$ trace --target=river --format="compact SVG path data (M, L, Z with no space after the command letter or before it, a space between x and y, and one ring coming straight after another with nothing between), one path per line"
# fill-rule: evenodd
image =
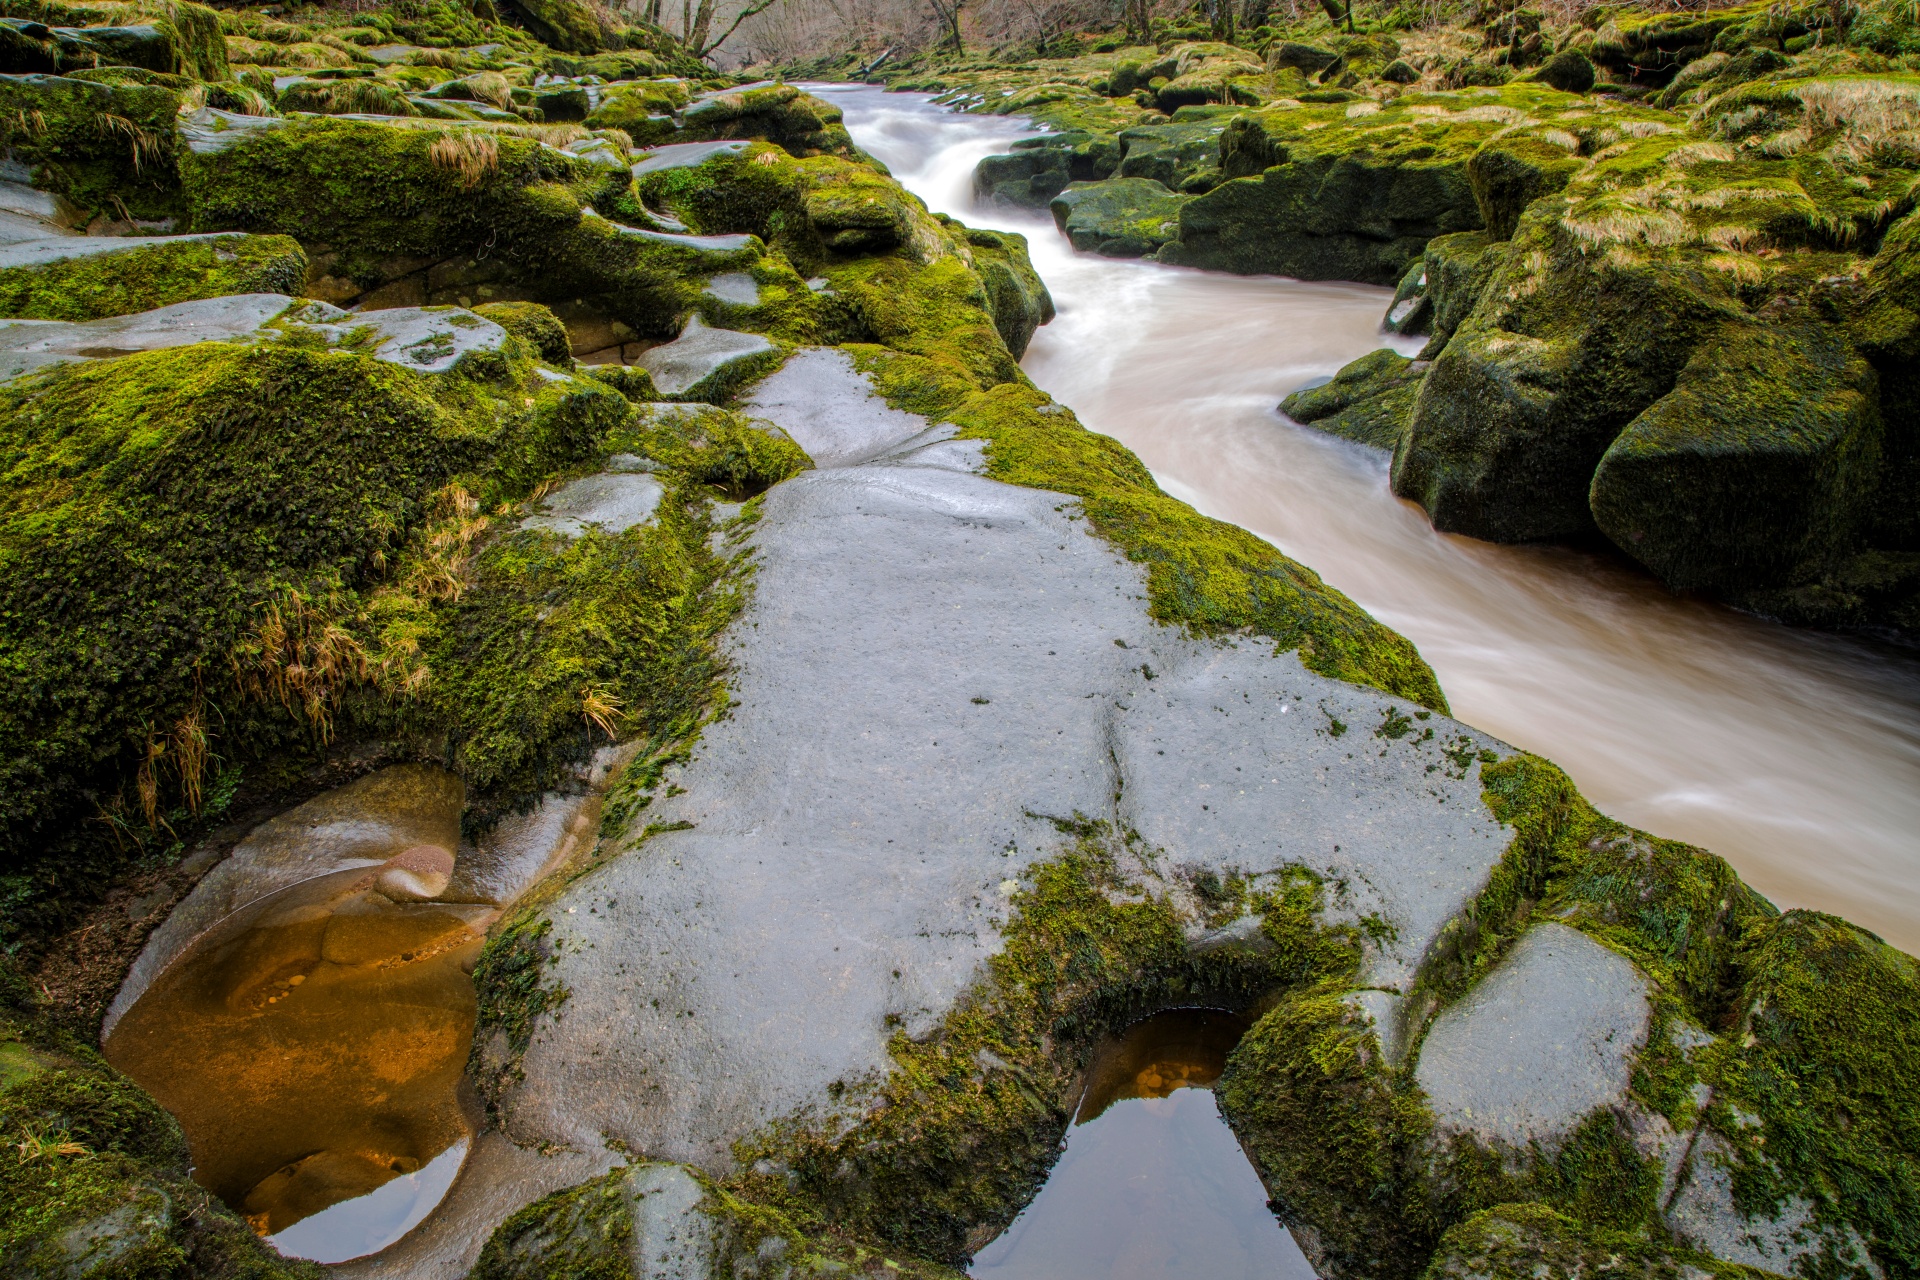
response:
M1415 642L1439 675L1457 718L1566 767L1590 801L1619 820L1714 850L1778 904L1834 911L1920 953L1920 657L1867 640L1786 628L1715 605L1673 596L1628 560L1562 548L1500 546L1433 532L1422 511L1389 493L1386 455L1291 424L1275 408L1285 393L1379 346L1388 291L1367 286L1224 275L1075 254L1043 215L973 207L972 166L1032 130L1018 118L951 114L924 96L861 86L811 86L844 109L852 136L930 206L976 225L1025 232L1060 315L1037 335L1022 364L1030 376L1091 428L1119 439L1143 459L1166 491L1269 540ZM1405 352L1422 342L1392 339Z

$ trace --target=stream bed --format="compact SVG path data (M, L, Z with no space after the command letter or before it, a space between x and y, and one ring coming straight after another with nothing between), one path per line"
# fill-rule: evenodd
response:
M1456 718L1566 767L1590 801L1617 819L1715 851L1781 907L1808 906L1844 915L1910 952L1920 951L1920 656L1870 640L1787 628L1713 604L1674 596L1624 557L1548 546L1501 546L1434 532L1421 509L1389 493L1386 454L1296 426L1277 412L1283 395L1384 344L1413 352L1425 340L1389 338L1380 325L1391 291L1371 286L1224 275L1074 254L1043 213L973 206L972 167L1033 129L1020 118L953 114L923 94L887 93L877 87L816 85L810 88L843 108L852 137L933 208L980 226L1024 232L1060 315L1037 334L1022 364L1035 382L1140 456L1166 491L1271 541L1413 641L1439 675Z

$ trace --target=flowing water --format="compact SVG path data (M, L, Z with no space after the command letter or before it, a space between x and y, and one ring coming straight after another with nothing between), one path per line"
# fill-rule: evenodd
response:
M1266 1191L1220 1115L1209 1087L1223 1072L1228 1054L1248 1027L1245 1019L1229 1013L1189 1009L1164 1012L1137 1023L1097 1051L1066 1145L1043 1189L1011 1226L976 1256L969 1273L979 1280L1313 1280L1314 1272L1295 1242L1268 1211Z
M1832 910L1920 953L1920 659L1867 641L1784 628L1700 601L1676 598L1625 559L1560 548L1498 546L1434 532L1421 511L1388 492L1386 455L1291 424L1275 408L1284 394L1383 344L1413 350L1422 340L1389 340L1379 330L1389 291L1366 286L1227 276L1074 254L1043 214L972 207L970 175L975 162L1031 130L1018 119L951 114L922 96L861 87L815 86L844 109L853 137L932 207L978 225L1025 232L1061 314L1033 340L1024 368L1087 425L1129 445L1170 493L1270 540L1415 642L1438 673L1457 718L1565 766L1591 801L1620 820L1712 849L1779 904Z

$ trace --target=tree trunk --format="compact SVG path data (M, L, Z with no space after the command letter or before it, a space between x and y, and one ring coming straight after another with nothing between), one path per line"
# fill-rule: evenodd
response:
M694 17L691 34L687 42L688 46L699 56L707 52L707 43L710 32L714 8L714 0L700 0Z

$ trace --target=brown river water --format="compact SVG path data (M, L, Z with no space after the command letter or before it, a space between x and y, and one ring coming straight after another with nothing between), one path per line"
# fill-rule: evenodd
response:
M979 225L1025 232L1061 314L1037 335L1023 363L1028 374L1093 429L1117 437L1144 460L1167 491L1271 541L1415 642L1439 675L1457 718L1562 765L1601 810L1660 835L1690 841L1718 853L1777 904L1830 910L1876 931L1908 952L1920 952L1920 655L1867 640L1789 629L1706 602L1675 597L1625 558L1544 546L1500 546L1433 532L1422 511L1388 492L1386 455L1288 422L1275 407L1284 394L1383 344L1411 352L1425 340L1390 339L1379 329L1390 291L1369 286L1222 275L1075 254L1043 215L972 205L972 165L1031 130L1018 119L950 114L923 95L826 85L815 89L844 108L853 137L932 207Z

